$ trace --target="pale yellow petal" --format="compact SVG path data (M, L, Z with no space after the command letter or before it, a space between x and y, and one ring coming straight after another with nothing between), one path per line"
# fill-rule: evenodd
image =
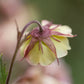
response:
M57 31L64 34L71 34L72 33L72 29L68 26L66 25L62 25L64 26L60 26L56 28L56 32Z
M56 36L53 37L63 43L64 47L65 45L68 51L69 50L71 49L68 38L64 37Z
M59 38L64 44L67 48L67 50L71 50L71 46L70 46L68 38L64 37L59 37Z
M53 43L53 42L56 48L57 56L59 58L66 56L69 53L67 51L70 48L69 45L67 46L67 44L64 42L65 41L64 39L62 40L60 37L58 40L60 40L61 42L58 42L57 41L51 38ZM64 40L64 41L63 40Z
M34 48L30 51L29 56L30 57L26 60L30 60L30 64L31 63L36 65L37 64L43 65L44 66L52 63L56 58L55 54L45 45L43 44L42 43L43 53L41 49L39 51L39 43L37 43Z
M59 25L53 24L52 24L49 29L57 28L58 26Z
M34 47L30 52L27 59L30 63L35 65L39 63L40 55L41 52L39 50L39 43L37 42Z
M43 50L43 54L41 54L40 60L40 64L43 65L48 65L52 63L56 58L55 54L46 46L43 44L42 43Z
M24 57L24 51L29 44L31 39L32 38L29 39L23 43L23 44L20 49L22 57L23 55Z

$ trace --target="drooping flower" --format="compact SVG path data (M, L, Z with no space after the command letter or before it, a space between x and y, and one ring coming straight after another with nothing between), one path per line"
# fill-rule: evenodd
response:
M67 38L68 37L73 37L77 35L72 35L72 31L70 27L66 25L62 26L63 25L51 24L53 23L46 20L43 20L41 24L42 24L42 28L43 30L44 31L40 32L38 27L33 29L27 38L27 39L24 43L21 48L21 51L24 56L24 59L25 57L27 61L31 63L37 65L35 64L46 65L51 64L56 59L66 56L68 52L67 50L70 50L71 48L69 44L69 42Z

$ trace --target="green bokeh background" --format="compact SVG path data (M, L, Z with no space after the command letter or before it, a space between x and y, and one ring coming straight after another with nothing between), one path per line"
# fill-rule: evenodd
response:
M27 0L28 2L29 3L30 3L36 6L39 11L40 15L40 20L45 19L47 19L53 21L54 23L61 24L65 25L65 24L70 26L73 30L73 33L79 35L76 38L70 39L71 47L72 45L72 49L73 50L69 51L69 53L67 57L65 57L65 61L69 64L72 70L72 75L74 83L75 84L84 84L84 36L83 38L84 34L84 0Z

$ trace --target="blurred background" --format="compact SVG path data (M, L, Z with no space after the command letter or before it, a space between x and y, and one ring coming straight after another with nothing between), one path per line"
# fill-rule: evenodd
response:
M72 74L72 76L73 84L83 84L84 82L84 66L83 68L84 62L84 46L83 48L84 41L83 37L84 35L84 31L83 33L84 29L84 0L25 0L21 2L22 3L17 5L17 6L19 5L21 6L20 9L17 10L21 11L17 14L13 15L13 14L18 11L16 11L12 14L11 14L10 10L8 14L4 13L1 11L0 16L0 27L4 28L6 25L7 28L7 25L8 21L11 25L12 18L11 20L9 19L16 15L17 18L16 18L21 29L28 21L35 20L37 20L42 21L40 20L46 19L52 21L57 24L68 25L72 28L73 32L73 34L77 34L78 36L76 38L70 39L70 43L72 48L71 52L70 50L68 56L64 57L65 62L66 62L71 70ZM5 49L9 48L8 47L7 45L6 47L8 48L3 48L4 46L0 45L0 52L4 51L5 55L9 55L10 54L14 52L8 53ZM3 29L1 28L0 29L0 34L2 33ZM2 23L3 25L5 21L5 25L4 27L3 27L3 26ZM10 51L12 49L13 47L8 50ZM1 6L0 8L3 9L1 8L4 6L0 5ZM4 19L5 16L8 17ZM11 43L13 42L15 41L11 41ZM9 30L10 30L10 29L8 26ZM13 30L9 31L11 32ZM27 64L24 65L27 66ZM18 8L14 9L15 10ZM5 37L4 35L3 37ZM7 41L9 41L8 39ZM19 62L18 64L20 64ZM7 15L4 15L5 14ZM12 15L14 16L11 16ZM10 16L12 17L9 17ZM24 16L26 17L23 17Z

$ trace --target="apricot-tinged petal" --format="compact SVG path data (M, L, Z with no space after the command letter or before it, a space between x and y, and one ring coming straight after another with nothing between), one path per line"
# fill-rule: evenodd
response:
M49 25L47 24L51 24L53 23L47 20L42 20L41 24L43 25L41 26Z

